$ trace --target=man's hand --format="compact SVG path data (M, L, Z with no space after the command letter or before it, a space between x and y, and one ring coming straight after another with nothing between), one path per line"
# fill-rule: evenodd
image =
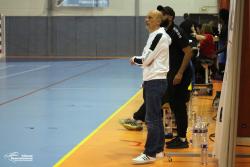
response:
M133 56L131 59L130 57L130 61L129 59L131 65L135 65L134 58Z
M182 77L183 75L179 73L177 73L174 78L173 83L173 85L176 85L181 83Z

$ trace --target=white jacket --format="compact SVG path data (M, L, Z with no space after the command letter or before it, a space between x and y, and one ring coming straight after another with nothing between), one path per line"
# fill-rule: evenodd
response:
M149 34L149 37L147 41L146 45L143 50L142 56L135 56L134 55L133 60L137 65L141 65L143 69L143 81L147 81L157 79L166 79L167 73L169 69L169 46L171 43L171 39L169 35L165 32L164 28L161 27L155 31Z

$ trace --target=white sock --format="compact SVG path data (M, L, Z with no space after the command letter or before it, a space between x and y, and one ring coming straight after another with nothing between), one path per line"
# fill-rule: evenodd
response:
M136 120L136 123L140 124L144 123L140 120Z
M186 140L186 138L179 137L182 142L185 142Z

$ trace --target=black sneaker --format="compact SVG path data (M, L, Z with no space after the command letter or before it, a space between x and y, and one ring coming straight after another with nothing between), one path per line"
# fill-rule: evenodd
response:
M168 145L174 142L180 138L177 136L175 138L171 140L166 142L165 144Z
M171 142L172 143L167 144L166 148L172 149L187 148L189 147L188 141L186 139L184 142L178 137L172 140L175 140Z
M165 139L172 139L173 137L173 133L166 133L165 135Z

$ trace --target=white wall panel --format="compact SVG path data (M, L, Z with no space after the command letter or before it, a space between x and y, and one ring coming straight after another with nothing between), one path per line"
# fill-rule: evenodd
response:
M42 16L47 15L47 0L0 0L0 13L1 13L7 16Z
M165 6L169 6L173 8L175 10L176 16L181 16L185 13L216 13L218 12L217 8L218 4L217 5L217 0L156 0L158 1L152 0L140 0L140 15L142 16L146 15L148 11L154 9L159 5Z

